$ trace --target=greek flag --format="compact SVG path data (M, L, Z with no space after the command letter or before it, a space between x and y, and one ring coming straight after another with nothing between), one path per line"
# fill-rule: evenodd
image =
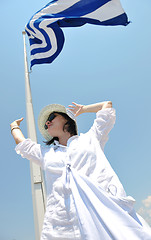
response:
M51 63L58 56L61 51L63 47L64 41L64 36L63 32L61 28L66 27L74 27L81 26L87 23L91 24L100 25L111 25L109 26L118 25L122 25L126 26L129 22L127 16L122 7L119 0L53 0L40 10L34 15L32 17L26 26L26 31L28 35L30 43L31 59L31 67L36 64Z

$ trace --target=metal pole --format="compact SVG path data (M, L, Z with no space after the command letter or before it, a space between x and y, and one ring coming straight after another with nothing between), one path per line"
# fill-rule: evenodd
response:
M45 210L45 190L42 172L39 166L34 163L30 161L30 165L31 183L32 194L33 206L34 218L35 232L35 236L36 240L40 240L41 233L43 222ZM24 48L24 56L25 76L25 82L26 102L26 113L27 123L28 137L35 142L37 142L36 130L35 125L33 109L31 92L29 75L28 66L27 56L26 45L25 37L26 33L24 30L22 33L23 34Z

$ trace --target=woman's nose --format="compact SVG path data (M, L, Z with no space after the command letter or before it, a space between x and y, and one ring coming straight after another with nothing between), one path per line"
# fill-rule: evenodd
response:
M47 121L46 124L47 127L49 127L51 123L50 121Z

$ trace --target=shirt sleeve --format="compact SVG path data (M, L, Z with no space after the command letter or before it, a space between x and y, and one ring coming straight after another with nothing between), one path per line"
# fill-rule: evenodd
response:
M115 123L116 116L115 111L115 109L111 108L106 108L102 110L101 110L96 113L96 119L94 121L93 125L90 130L90 132L94 134L97 139L99 140L102 150L104 150L104 147L108 139L108 135L111 130L113 127Z
M30 139L25 139L25 140L21 142L17 145L15 149L17 154L20 154L22 157L32 161L37 164L43 168L44 162L43 164L42 149L41 145L34 142Z

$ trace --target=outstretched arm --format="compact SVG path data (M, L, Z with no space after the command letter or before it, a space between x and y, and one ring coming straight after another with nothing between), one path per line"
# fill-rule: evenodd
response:
M25 138L22 132L21 131L20 127L19 127L21 122L23 121L23 118L19 118L21 119L16 120L10 124L11 130L12 135L16 143L17 144L25 140Z
M69 105L70 110L76 115L74 116L78 116L83 113L90 112L98 112L100 110L107 108L111 108L112 106L112 102L110 101L103 101L105 102L94 103L96 104L84 105L78 104L74 102L71 103L74 105Z

